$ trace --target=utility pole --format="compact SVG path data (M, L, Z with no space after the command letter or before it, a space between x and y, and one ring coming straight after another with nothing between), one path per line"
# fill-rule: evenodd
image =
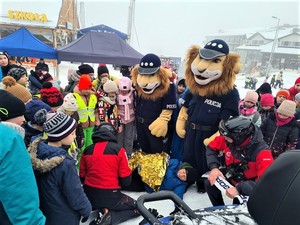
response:
M277 45L278 35L279 30L280 18L273 16L271 17L278 20L278 21L277 25L274 39L271 52L270 51L270 56L267 69L267 75L269 74L272 66L272 62L275 49L276 45Z
M128 15L128 20L127 33L128 37L127 42L130 46L132 43L132 27L134 23L134 19L135 5L135 0L130 0L130 3Z

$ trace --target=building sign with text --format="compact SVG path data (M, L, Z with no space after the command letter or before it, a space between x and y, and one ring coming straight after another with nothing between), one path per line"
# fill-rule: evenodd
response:
M8 18L12 19L21 20L37 21L40 22L48 22L48 21L47 17L45 13L40 13L28 12L22 11L8 10Z

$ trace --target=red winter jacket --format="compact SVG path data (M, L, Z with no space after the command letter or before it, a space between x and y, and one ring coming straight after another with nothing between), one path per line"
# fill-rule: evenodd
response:
M121 189L121 184L125 186L131 184L131 171L128 165L128 162L126 152L124 148L120 147L117 143L116 137L108 130L104 129L93 133L92 137L94 144L90 146L85 149L81 158L80 165L80 177L82 181L86 185L94 188L105 189Z
M248 168L250 169L244 170L244 175L246 179L254 179L257 181L265 171L272 163L274 161L272 156L271 151L266 148L267 147L263 140L261 140L261 143L257 141L256 143L256 138L252 138L252 139L248 145L251 146L248 157L249 157ZM207 149L207 161L209 169L220 166L217 157L219 151L223 151L225 156L225 161L226 167L232 164L240 163L240 160L233 157L231 151L227 145L223 136L217 136L209 145Z

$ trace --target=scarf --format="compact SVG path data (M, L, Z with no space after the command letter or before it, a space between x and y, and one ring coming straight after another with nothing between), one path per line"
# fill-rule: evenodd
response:
M130 105L132 102L130 97L132 93L133 89L132 89L126 94L122 94L119 92L118 98L120 107L121 105L124 106L124 120L126 121L130 120Z
M286 118L280 118L278 114L278 112L275 113L276 121L276 126L283 126L289 123L294 117L295 116L293 116Z
M239 106L241 114L244 116L250 116L256 113L257 111L255 107L252 107L248 109L245 107L244 102L241 102Z

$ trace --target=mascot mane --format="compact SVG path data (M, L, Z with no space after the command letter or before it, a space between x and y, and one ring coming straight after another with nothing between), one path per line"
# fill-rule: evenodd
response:
M226 58L223 64L223 68L222 75L219 79L211 81L211 82L205 85L199 85L195 80L194 75L191 69L192 63L196 57L199 57L199 52L200 46L194 45L187 51L186 64L185 75L186 79L186 83L191 93L196 94L202 96L220 96L226 94L234 88L235 78L236 80L236 75L240 69L239 59L239 55L234 53L229 53Z
M132 71L131 75L132 77L132 81L135 86L138 96L139 96L144 99L154 101L162 97L167 93L170 86L170 82L169 78L172 77L172 72L168 69L167 69L160 67L160 69L155 73L157 76L157 77L161 82L160 86L156 88L152 94L145 94L137 83L137 80L138 76L150 76L141 74L138 73L137 69L139 65L136 65Z

